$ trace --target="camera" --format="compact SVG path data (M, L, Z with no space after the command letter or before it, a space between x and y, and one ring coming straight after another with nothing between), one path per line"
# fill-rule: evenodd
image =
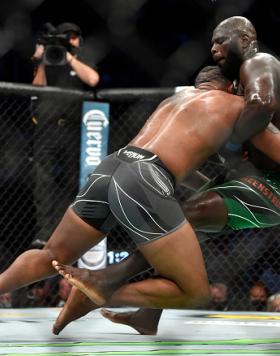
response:
M73 48L69 42L69 34L58 34L56 29L51 23L47 23L43 26L43 30L37 41L38 44L42 44L45 48L43 58L42 60L43 64L47 65L58 66L67 64L66 55L67 51L72 54Z
M39 38L38 43L44 45L45 49L43 58L42 62L46 65L50 65L55 66L64 65L67 63L66 59L66 55L67 51L71 51L71 45L69 44L68 35L64 34L44 34Z

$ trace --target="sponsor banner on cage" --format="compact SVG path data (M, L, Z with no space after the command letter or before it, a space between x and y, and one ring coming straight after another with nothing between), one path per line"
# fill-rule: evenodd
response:
M105 268L107 263L107 245L106 238L105 237L100 243L93 247L82 256L78 261L78 267L81 268L85 268L89 269L96 270L103 268Z
M89 102L84 102L83 107L81 137L80 173L80 188L85 185L89 176L107 154L108 150L109 122L109 103Z
M109 121L109 103L89 102L84 102L83 105L81 135L80 173L80 188L85 185L90 175L96 167L108 153ZM78 261L78 267L82 268L95 269L105 268L107 260L107 249L106 238L97 245L92 248L81 257Z

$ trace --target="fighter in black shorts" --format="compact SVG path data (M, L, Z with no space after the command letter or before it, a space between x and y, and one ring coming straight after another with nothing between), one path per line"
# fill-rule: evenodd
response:
M109 232L118 221L124 227L137 245L145 243L162 237L179 228L185 221L185 217L174 195L175 178L156 155L137 147L127 146L104 159L91 176L86 185L76 198L71 207L77 215L90 225L105 233Z

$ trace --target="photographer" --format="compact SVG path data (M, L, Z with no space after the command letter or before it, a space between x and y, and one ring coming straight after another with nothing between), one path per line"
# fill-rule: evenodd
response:
M68 95L62 97L53 95L41 95L32 99L34 131L33 146L34 188L33 193L36 211L36 233L34 240L46 241L49 237L70 202L78 191L80 147L80 133L82 110L82 100ZM35 53L31 59L35 65L33 85L60 87L64 89L90 90L99 83L99 74L82 58L81 35L81 29L74 23L62 23L56 28L49 23L43 26L43 31L37 41Z
M92 87L96 86L99 81L99 75L96 70L83 62L80 49L82 38L81 30L75 23L62 23L55 29L50 23L47 29L49 33L43 34L42 38L36 45L36 50L32 57L32 59L36 66L35 71L35 75L32 84L35 85L47 85L75 89L86 89L85 85ZM67 36L68 47L66 52L65 65L52 65L49 61L46 65L44 60L45 48L48 44L47 43L53 38L46 39L47 36L54 36L56 35L63 35Z

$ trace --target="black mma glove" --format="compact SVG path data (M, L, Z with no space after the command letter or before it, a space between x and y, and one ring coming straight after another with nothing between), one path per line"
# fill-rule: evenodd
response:
M230 143L226 143L223 148L219 152L219 154L224 161L225 169L227 170L225 180L227 181L233 180L248 175L258 175L260 174L258 170L248 159L242 146Z

